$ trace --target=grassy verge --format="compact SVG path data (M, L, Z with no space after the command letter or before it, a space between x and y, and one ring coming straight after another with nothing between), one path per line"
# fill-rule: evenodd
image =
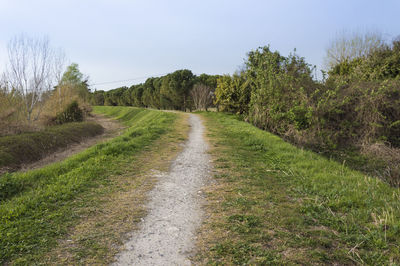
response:
M336 150L321 151L320 154L325 157L329 159L334 160L341 164L343 164L354 170L359 171L367 175L376 177L390 183L390 179L385 175L385 169L387 166L387 162L381 158L377 157L368 156L361 153L360 149L349 147L351 148L344 149L344 148Z
M44 130L39 132L25 133L15 135L0 137L0 169L5 167L10 168L15 168L24 163L33 162L58 149L68 146L69 144L79 142L85 138L94 136L102 133L103 129L102 126L93 122L82 122L80 123L69 123L57 126L48 127Z
M343 165L308 151L301 150L283 141L276 136L258 129L244 122L238 121L236 117L218 113L202 113L209 131L208 135L212 148L211 153L214 159L216 183L208 188L209 205L207 211L210 217L202 227L198 244L199 252L195 259L198 263L225 264L365 264L375 265L400 263L400 191L375 178L368 177Z
M142 159L155 150L163 148L172 155L178 149L171 146L166 147L158 143L162 138L170 138L176 142L182 141L174 129L179 120L177 114L126 107L95 107L96 112L109 114L118 117L122 123L129 126L122 135L107 142L96 145L62 162L53 164L40 169L24 173L8 174L0 180L0 189L4 192L0 207L0 263L8 263L25 265L39 263L58 264L103 263L111 260L122 235L132 229L134 225L112 232L113 225L124 225L122 211L127 211L126 222L135 221L143 214L139 204L144 196L138 191L138 200L126 203L123 199L136 188L143 192L148 190L142 186L151 187L151 181L147 182L146 176L138 176L138 172L149 160ZM117 213L109 214L118 209ZM124 203L127 208L121 208Z

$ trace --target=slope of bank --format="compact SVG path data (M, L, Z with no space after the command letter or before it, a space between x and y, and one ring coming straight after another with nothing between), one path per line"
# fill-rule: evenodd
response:
M128 127L122 135L111 140L94 146L61 162L52 164L40 169L21 173L5 174L0 181L0 264L7 263L24 265L41 263L45 261L50 264L61 264L91 262L104 263L109 257L113 257L113 250L124 234L121 229L105 231L108 224L125 226L119 223L122 214L133 212L131 220L139 219L144 212L140 208L140 200L134 201L127 206L121 201L113 201L126 191L146 190L151 184L146 177L137 175L150 159L144 159L152 150L164 148L172 155L178 148L179 135L174 129L178 120L177 114L126 107L102 107L94 111L117 115L120 119ZM171 138L169 143L177 144L166 148L158 142L164 138ZM93 222L89 230L84 230L79 225L84 225L90 221ZM120 210L110 219L110 214L115 210ZM125 231L132 231L133 223L129 223L129 228ZM140 192L136 198L145 200ZM101 204L110 204L107 209ZM97 229L102 232L94 233Z
M60 148L54 152L49 154L37 161L31 163L23 164L19 171L27 171L43 167L49 164L61 161L67 159L67 158L85 150L97 144L108 140L117 136L121 134L126 127L120 123L116 120L105 116L100 114L95 114L91 113L93 114L87 118L87 121L96 123L102 126L104 130L101 134L91 137L86 138L78 142L75 142L65 147Z
M69 123L61 125L48 127L41 131L0 137L0 174L8 169L13 170L19 168L23 164L34 162L60 149L64 148L73 143L78 143L87 138L93 137L100 134L104 131L103 127L97 123L90 121L92 122L81 122Z
M278 137L239 120L235 116L218 113L201 113L205 119L214 162L216 183L208 188L207 196L209 204L207 211L210 218L202 227L198 243L200 250L196 258L198 264L306 264L365 264L376 265L400 263L400 189L392 187L378 179L370 177L311 152L299 149L285 142Z

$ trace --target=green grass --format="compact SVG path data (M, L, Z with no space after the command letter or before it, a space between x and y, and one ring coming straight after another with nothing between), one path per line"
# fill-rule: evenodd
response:
M234 116L218 113L202 113L209 131L208 136L211 142L217 183L209 188L208 193L209 203L208 212L211 218L203 226L199 242L200 250L196 259L198 263L221 264L360 264L378 265L395 263L400 265L400 191L379 180L350 169L346 166L312 152L296 148L274 135L256 128L247 123L240 121Z
M0 137L0 167L14 168L24 163L33 162L58 149L65 147L69 144L79 142L85 138L94 136L102 133L103 129L101 125L93 122L82 122L78 123L68 123L61 125L48 127L43 131Z
M44 254L57 246L57 240L63 239L70 228L77 224L80 218L80 209L84 208L96 201L96 197L93 193L97 188L111 186L110 177L118 175L126 174L135 162L135 156L148 149L151 144L172 129L178 114L125 107L95 107L94 112L103 113L120 118L121 122L128 126L122 135L107 142L96 145L62 162L56 163L40 169L23 173L4 174L0 180L1 199L0 204L0 264L9 263L24 265L30 265L38 263L43 259Z

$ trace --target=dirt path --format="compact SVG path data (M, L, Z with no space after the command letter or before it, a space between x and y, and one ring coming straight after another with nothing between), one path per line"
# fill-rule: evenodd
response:
M201 205L203 198L200 189L205 185L210 169L210 159L206 152L208 147L203 138L203 126L198 116L191 114L189 119L191 127L188 140L185 145L184 149L173 162L169 173L162 173L156 174L159 180L155 187L150 193L150 201L147 206L148 214L142 221L139 231L133 232L131 238L125 245L125 251L116 256L117 262L113 265L191 265L189 258L193 250L194 246L195 231L201 225L202 215Z
M27 164L22 165L19 171L26 171L43 167L49 164L56 162L61 161L90 147L102 141L105 141L118 135L122 132L123 126L115 120L99 115L94 115L87 120L89 121L93 121L98 123L103 126L104 130L103 134L90 138L85 139L79 143L72 144L53 153L35 162Z

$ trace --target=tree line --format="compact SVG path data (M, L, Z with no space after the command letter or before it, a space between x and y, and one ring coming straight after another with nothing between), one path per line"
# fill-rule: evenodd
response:
M155 77L149 78L143 83L126 87L126 86L107 91L95 91L92 93L91 102L93 105L124 106L131 106L152 108L159 109L182 110L183 111L197 109L206 109L213 104L213 96L219 75L214 75L202 74L198 76L194 75L191 70L183 69L174 72L161 77Z

